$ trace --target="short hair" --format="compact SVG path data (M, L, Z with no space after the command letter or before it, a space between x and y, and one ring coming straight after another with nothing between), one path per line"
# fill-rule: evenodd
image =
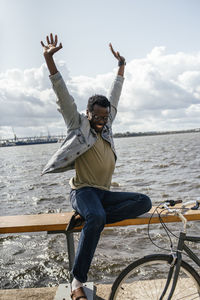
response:
M109 101L105 96L101 95L93 95L95 96L91 96L88 100L87 108L89 112L92 112L93 110L94 105L96 104L103 107L109 107L109 111L110 109L110 103Z

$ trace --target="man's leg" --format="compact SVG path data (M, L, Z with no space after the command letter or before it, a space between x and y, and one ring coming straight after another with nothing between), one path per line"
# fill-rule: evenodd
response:
M116 192L106 191L102 202L104 208L106 212L106 223L112 223L120 221L125 219L134 218L147 212L151 209L152 206L151 201L149 197L143 194L138 193L120 192Z
M85 224L81 232L78 246L75 258L75 260L72 272L74 276L78 281L83 282L87 282L87 274L97 245L102 231L106 222L106 216L105 212L101 203L101 198L103 197L104 191L99 190L94 188L87 187L77 190L72 190L70 194L70 199L72 206L85 220Z

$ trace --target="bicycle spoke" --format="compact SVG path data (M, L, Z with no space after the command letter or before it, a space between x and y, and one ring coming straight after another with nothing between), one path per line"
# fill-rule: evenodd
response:
M165 287L170 266L166 255L164 260L164 258L155 260L156 254L152 262L151 257L148 259L139 260L138 265L134 265L126 270L114 284L113 289L115 289L115 293L113 290L113 295L110 300L154 300L167 300L172 286L172 280L169 285L164 296L161 298L163 292ZM186 300L200 299L200 292L199 285L197 281L190 272L183 267L181 267L180 273L174 293L171 299L174 300Z

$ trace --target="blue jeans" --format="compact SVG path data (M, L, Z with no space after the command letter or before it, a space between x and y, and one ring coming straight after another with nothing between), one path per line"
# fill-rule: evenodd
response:
M99 240L101 232L103 229L105 224L108 224L120 221L126 219L134 218L150 210L151 208L151 201L148 196L138 193L106 191L91 187L86 187L76 190L71 190L70 195L70 199L73 209L77 211L85 220L85 224L81 232L78 246L72 271L74 277L81 282L87 282L87 274Z

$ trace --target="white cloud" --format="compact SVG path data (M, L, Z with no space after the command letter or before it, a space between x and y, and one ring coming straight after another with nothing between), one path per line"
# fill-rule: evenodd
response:
M51 87L46 66L44 64L39 68L35 68L27 70L12 69L0 74L0 135L3 139L8 136L13 135L12 128L13 127L18 136L22 136L31 134L38 135L42 132L47 131L47 126L50 128L52 124L60 123L60 115L57 111L55 100L55 95ZM67 78L69 78L66 66L61 61L60 66L61 70ZM58 131L54 127L54 132Z
M127 65L126 74L127 79L124 85L124 88L119 107L122 112L118 117L117 131L120 131L120 127L132 131L167 130L185 129L190 128L200 127L200 115L199 111L200 99L200 53L194 54L189 54L179 53L171 55L166 55L164 47L155 47L152 51L146 58L134 60Z
M133 60L127 63L125 77L125 81L118 111L120 111L114 124L114 132L135 131L168 130L185 129L200 127L200 53L195 53L189 54L180 52L173 54L165 54L165 47L155 47L145 58ZM50 83L46 66L44 64L39 68L34 68L24 71L17 69L9 70L4 73L0 73L0 137L12 136L12 126L18 136L29 135L35 135L46 131L48 126L50 132L60 134L66 131L63 120L57 110L55 102L55 96ZM102 94L106 95L113 80L116 69L111 73L98 75L93 78L84 76L70 77L65 62L59 62L58 67L67 83L69 90L76 100L79 111L86 110L87 100L92 94Z

